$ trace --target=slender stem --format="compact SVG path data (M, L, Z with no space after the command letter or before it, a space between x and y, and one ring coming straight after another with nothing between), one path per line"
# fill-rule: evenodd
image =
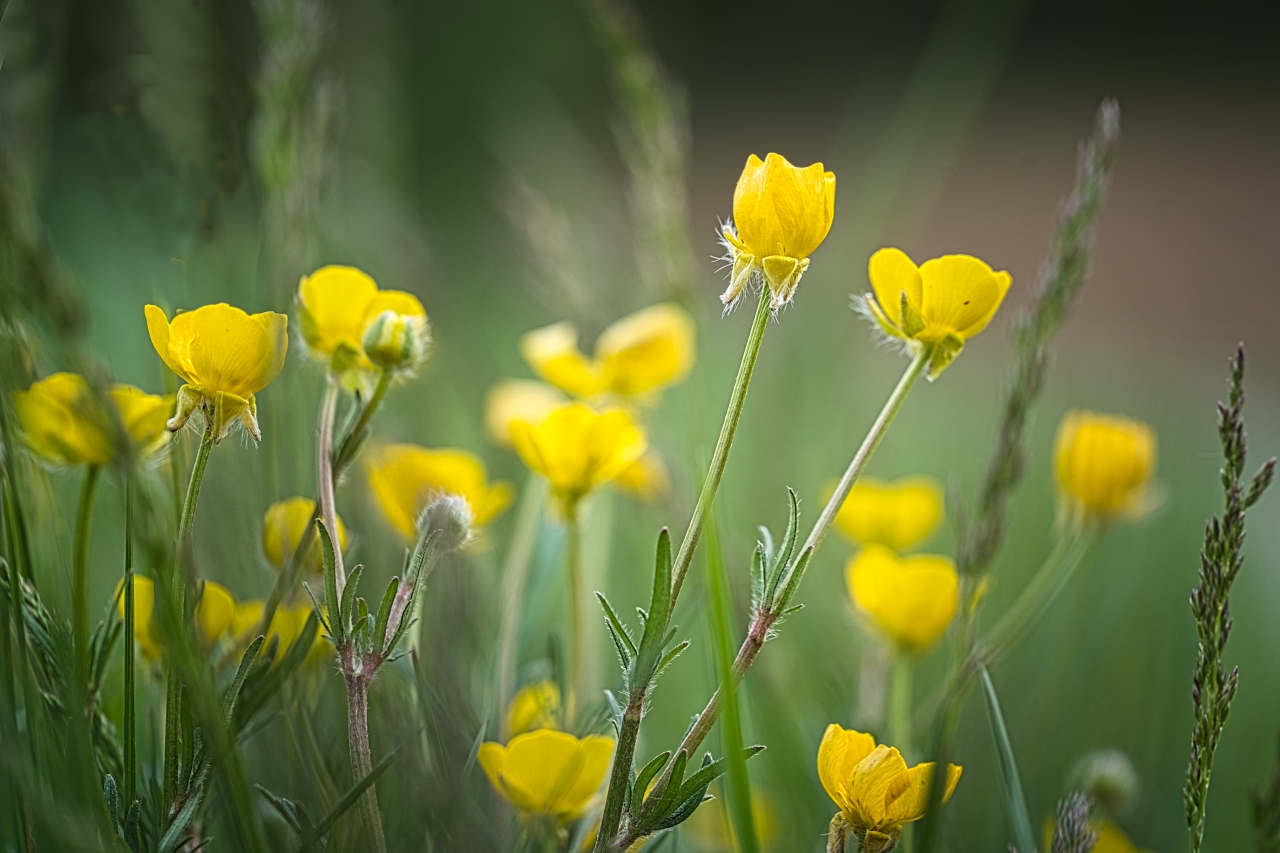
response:
M571 634L569 687L565 703L566 723L571 726L576 718L578 703L584 692L585 668L585 620L583 610L583 586L581 558L581 527L576 504L569 511L566 521L567 574L569 615Z
M89 642L88 585L89 553L89 542L93 499L101 469L96 465L89 465L86 470L80 494L76 521L73 558L72 596L73 602L73 639L77 672L77 687L84 687L89 671L88 650Z
M514 686L514 673L516 658L516 645L519 633L522 596L546 492L545 481L539 477L530 475L524 486L513 533L503 571L502 606L497 661L497 714L505 714Z
M191 530L202 484L214 441L213 420L206 412L206 428L196 455L179 519L173 571L169 582L179 630L186 629L186 584L191 548ZM163 793L163 818L166 828L172 818L171 808L177 793L177 775L179 767L181 720L183 699L182 684L175 661L170 657L166 663L166 711L164 725Z
M135 609L132 535L133 515L132 483L126 477L125 516L124 591L124 624L123 628L124 660L124 684L125 796L126 811L136 797L136 726L135 639L134 635Z
M349 748L354 780L358 781L369 775L373 770L368 730L368 683L363 674L347 674ZM376 853L386 853L386 844L374 785L370 785L360 797L359 808L368 842Z
M888 713L888 744L894 746L910 761L914 755L911 726L913 685L914 675L914 662L906 653L896 652L891 677Z
M335 482L354 458L373 415L380 405L388 390L392 377L391 371L381 370L374 390L367 403L362 408L354 424L343 440L333 459L333 478Z
M332 447L333 441L333 429L339 390L338 382L330 375L322 402L319 420L317 453L318 467L319 513L335 544L334 552L336 585L339 599L343 593L346 581L336 519Z
M702 531L705 516L710 508L718 489L734 438L770 314L769 288L762 288L759 302L715 449L695 508L673 566L672 612L682 586Z

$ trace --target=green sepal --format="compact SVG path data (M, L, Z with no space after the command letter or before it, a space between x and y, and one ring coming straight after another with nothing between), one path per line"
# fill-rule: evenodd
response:
M901 291L900 308L901 328L904 335L908 338L914 338L925 329L925 324L921 316L909 302L906 292Z
M929 381L934 381L950 364L960 353L964 347L964 340L953 334L949 334L940 342L934 345L930 356L927 377Z

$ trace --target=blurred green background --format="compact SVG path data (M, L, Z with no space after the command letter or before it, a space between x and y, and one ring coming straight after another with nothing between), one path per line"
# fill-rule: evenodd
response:
M1119 98L1124 131L1111 199L1099 225L1093 276L1059 342L1048 388L1034 418L1032 464L1015 500L1010 538L996 565L989 613L1005 607L1048 550L1055 513L1049 451L1059 417L1075 406L1147 419L1159 432L1163 506L1147 519L1109 531L1045 621L994 671L1035 820L1051 812L1076 757L1103 746L1124 749L1140 772L1142 790L1122 824L1142 847L1171 852L1185 843L1181 786L1189 745L1195 633L1188 606L1205 519L1221 505L1214 409L1236 341L1249 344L1250 446L1256 463L1280 449L1280 56L1273 47L1278 15L1269 4L966 0L790 4L637 2L635 25L679 93L673 115L689 193L672 216L687 226L683 273L658 286L636 261L643 240L626 153L629 101L592 7L567 0L517 1L86 0L38 3L9 0L0 27L5 130L52 248L88 307L87 345L122 379L158 392L166 379L144 331L143 303L186 308L214 301L284 311L298 276L324 262L358 265L384 286L417 293L430 314L437 346L421 378L394 390L375 425L376 439L470 448L517 485L527 477L517 458L484 439L483 394L500 377L530 375L515 346L520 333L558 319L575 320L588 340L619 315L674 294L698 318L698 367L648 419L676 479L670 502L653 508L607 492L590 506L588 579L625 611L646 597L653 539L663 523L683 530L750 322L749 311L720 318L716 233L746 155L778 150L798 165L820 160L839 177L835 223L790 306L769 329L722 494L722 532L745 627L748 562L757 524L784 525L785 486L796 488L811 519L904 366L848 307L873 249L894 244L918 259L970 252L1013 274L1015 288L994 324L936 384L916 389L869 469L879 477L929 473L971 497L992 445L995 407L1011 350L1007 332L1046 252L1053 218L1072 181L1075 152L1103 96ZM861 643L843 587L848 543L832 536L798 595L807 609L787 621L746 681L746 739L770 746L750 767L778 817L777 850L819 850L833 809L817 782L813 756L827 723L853 724ZM314 426L322 375L295 346L283 375L259 397L263 443L227 442L215 452L196 526L201 570L243 598L265 595L272 578L258 551L260 516L271 501L314 490ZM1273 494L1253 511L1228 654L1242 680L1213 773L1207 850L1242 850L1251 840L1247 792L1271 773L1280 716L1280 503ZM513 511L487 531L488 546L448 564L431 580L425 626L433 640L428 672L478 722L490 713L499 572ZM1004 850L1008 837L983 711L971 696L960 732L964 778L946 813L948 850ZM670 749L715 682L700 575L676 615L695 646L659 683L640 751ZM522 664L536 672L563 601L559 529L548 525L538 541L522 635ZM356 554L381 579L399 564L400 545L356 472L339 491L339 510L356 534ZM113 482L100 498L94 534L93 600L106 603L118 577L120 499ZM397 701L408 701L402 672L375 687L374 753L391 748ZM248 746L251 764L273 790L305 798L305 783L268 761L270 732ZM407 765L379 784L385 812L413 808ZM592 610L597 687L618 687L612 654ZM921 666L916 695L927 698L948 660L939 648ZM76 482L55 476L55 499L69 514ZM949 525L928 548L951 553ZM47 547L70 551L53 529Z

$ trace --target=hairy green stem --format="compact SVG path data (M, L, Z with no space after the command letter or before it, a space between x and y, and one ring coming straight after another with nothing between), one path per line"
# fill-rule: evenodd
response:
M125 515L124 586L123 590L124 608L123 642L124 648L124 713L125 767L124 777L125 794L124 800L126 811L136 797L136 738L135 627L135 604L132 531L133 523L133 486L126 478Z
M98 465L89 465L86 470L80 494L76 520L73 557L72 593L73 605L73 642L75 657L77 689L85 688L89 670L89 630L88 597L89 543L93 500L101 470Z
M343 440L333 458L333 478L335 483L353 459L362 442L364 434L374 414L382 402L389 388L392 377L391 371L381 370L375 388L368 401L361 409L354 424Z
M567 575L569 600L570 644L570 660L569 687L566 699L566 721L571 727L576 718L579 703L583 697L586 673L585 660L585 627L581 549L581 529L578 507L574 506L569 512L566 525Z
M213 419L206 413L206 426L193 466L179 519L173 571L170 580L170 588L178 619L178 630L185 630L186 608L186 576L190 566L191 531L201 487L214 441ZM164 726L163 793L163 818L166 829L172 819L171 808L177 794L177 776L179 768L181 718L183 701L182 682L171 656L166 663L166 710Z
M357 782L369 775L373 769L368 729L368 695L369 683L363 672L346 675L348 702L348 729L350 757L353 773L353 782ZM378 853L386 853L386 845L376 793L376 785L370 785L362 794L359 801L359 809L370 849Z
M522 596L546 492L545 480L532 474L526 481L520 502L513 532L503 570L502 607L499 639L498 643L496 684L497 714L503 715L512 695L516 657L516 645L519 632Z
M339 391L339 385L334 377L329 375L319 417L317 449L318 499L318 511L327 530L332 532L334 543L334 568L338 596L342 596L346 582L341 543L337 521L334 490L335 483L332 451L334 422Z

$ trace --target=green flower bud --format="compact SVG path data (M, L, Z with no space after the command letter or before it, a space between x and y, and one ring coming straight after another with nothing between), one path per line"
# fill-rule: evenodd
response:
M400 314L390 311L382 311L367 327L363 340L363 348L368 359L375 365L386 370L401 371L412 371L420 365L425 355L430 339L426 324L425 317Z

